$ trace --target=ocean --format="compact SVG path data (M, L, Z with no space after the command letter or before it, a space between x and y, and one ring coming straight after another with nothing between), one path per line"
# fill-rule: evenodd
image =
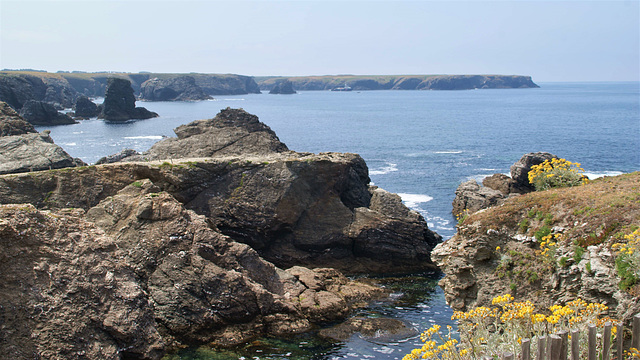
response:
M194 120L212 118L224 107L243 108L271 127L291 150L316 153L329 151L358 153L366 160L372 182L385 190L399 194L407 206L418 211L426 218L430 228L447 239L455 234L455 219L451 212L455 189L460 183L470 179L478 180L495 173L509 173L509 166L527 152L546 151L580 164L590 178L640 171L640 82L622 83L541 83L538 89L503 89L456 91L359 91L347 92L312 91L289 95L255 94L219 97L213 100L196 102L140 102L136 103L160 114L159 118L118 123L109 123L95 119L81 121L77 124L51 127L35 127L39 131L49 129L55 142L72 155L90 163L126 148L144 151L163 137L174 136L173 128ZM205 347L187 349L170 359L278 359L282 358L313 359L401 359L417 342L416 338L380 342L355 337L347 343L331 343L308 334L288 339L263 339L231 351L219 351ZM435 322L444 325L451 324L451 309L447 307L435 274L422 274L411 277L384 280L399 301L374 304L361 314L368 316L390 316L402 319L418 329L425 329Z

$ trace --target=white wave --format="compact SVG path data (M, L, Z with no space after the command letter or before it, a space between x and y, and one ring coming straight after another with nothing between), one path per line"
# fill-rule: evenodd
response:
M387 162L385 166L381 168L373 170L370 170L369 173L371 175L382 175L397 171L398 171L397 164Z
M61 145L70 146L77 146L77 143L73 142L69 142L71 143L64 143Z
M223 101L245 101L245 99L244 98L241 98L237 99L220 99Z
M453 150L449 150L451 151L434 151L435 154L459 154L463 152L464 151Z
M144 139L159 140L163 138L163 136L157 135L151 135L149 136L139 136L123 137L126 139Z
M603 177L608 176L616 176L624 174L623 172L617 171L605 171L601 172L585 172L584 175L588 177L590 179L594 179Z
M426 212L425 210L421 208L419 204L425 203L433 200L433 197L427 195L421 194L398 193L399 197L400 196L404 204L409 208L413 210L417 211L422 214Z

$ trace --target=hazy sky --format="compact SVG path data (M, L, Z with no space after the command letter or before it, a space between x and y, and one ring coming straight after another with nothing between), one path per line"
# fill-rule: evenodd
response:
M59 70L233 73L250 75L397 74L508 74L531 75L535 81L640 81L640 1L391 1L241 1L130 1L62 1L0 0L0 68L32 68L55 72Z

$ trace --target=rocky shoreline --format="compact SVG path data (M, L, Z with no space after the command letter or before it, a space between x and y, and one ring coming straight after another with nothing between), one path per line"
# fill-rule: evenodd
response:
M0 175L0 235L0 281L3 285L3 295L0 299L0 350L12 358L160 359L168 350L184 345L206 343L227 346L242 343L258 336L291 334L306 331L319 324L346 319L351 310L386 294L380 288L346 278L343 273L398 273L435 269L428 254L441 237L429 230L423 217L405 207L398 196L369 185L368 169L359 155L334 153L312 154L291 152L258 118L239 109L224 109L216 118L195 122L176 129L178 137L161 141L147 152L104 165L77 166ZM25 133L6 136L2 138L31 136L27 127Z

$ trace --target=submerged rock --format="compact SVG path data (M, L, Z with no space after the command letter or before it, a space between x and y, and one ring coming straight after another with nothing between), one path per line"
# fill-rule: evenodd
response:
M132 119L146 119L156 117L159 115L150 111L143 107L135 107L135 98L133 89L129 80L118 78L109 78L102 110L98 117L106 120L115 121L124 121Z
M418 334L418 332L399 319L385 318L374 318L354 317L345 322L332 327L320 330L318 334L323 337L339 341L347 341L356 334L365 339L374 342L378 344L391 342L409 338Z

